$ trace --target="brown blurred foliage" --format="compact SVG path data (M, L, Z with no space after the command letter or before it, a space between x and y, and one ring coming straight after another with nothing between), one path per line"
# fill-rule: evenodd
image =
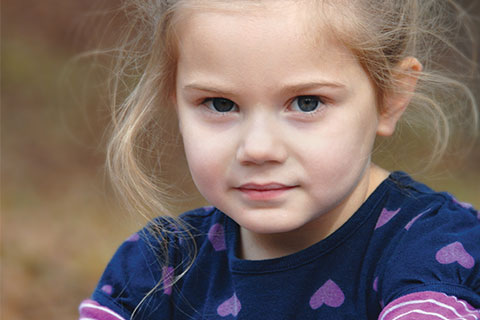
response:
M101 40L108 42L109 33L104 33L103 24L109 23L108 12L120 3L116 0L20 0L6 0L1 2L1 77L2 128L1 194L2 226L1 233L1 319L64 319L77 317L76 309L80 301L90 295L102 271L118 244L132 232L139 227L112 198L103 170L104 154L103 134L108 123L108 115L102 88L96 85L96 75L88 61L72 61L75 56L94 47ZM444 165L435 173L425 177L435 188L453 190L460 200L472 202L480 208L480 149L478 146L462 166L453 165L453 172Z

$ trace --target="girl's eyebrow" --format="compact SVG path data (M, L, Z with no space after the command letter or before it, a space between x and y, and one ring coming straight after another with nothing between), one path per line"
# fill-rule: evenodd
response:
M233 91L226 87L216 85L212 85L193 82L193 83L188 84L183 87L184 90L196 90L209 92L227 94L233 94Z
M316 89L326 87L333 89L345 89L346 85L338 82L332 81L310 81L306 82L302 82L282 85L278 91L281 93L301 92L302 91ZM229 88L218 85L212 85L193 82L182 87L187 90L190 89L211 92L227 94L233 94L233 90Z
M280 92L298 92L326 87L332 89L345 89L346 85L343 84L338 82L332 81L307 81L309 82L305 82L293 83L289 85L285 85L281 87Z

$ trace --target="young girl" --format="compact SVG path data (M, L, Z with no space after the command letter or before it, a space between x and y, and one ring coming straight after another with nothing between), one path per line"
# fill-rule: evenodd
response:
M200 193L212 205L185 213L179 218L157 217L142 231L130 237L112 258L90 300L80 305L81 319L480 319L480 213L446 193L435 192L401 172L390 173L370 161L376 136L391 136L407 108L424 127L431 123L437 139L434 143L434 156L444 151L450 128L448 108L465 117L461 125L476 128L477 110L470 90L452 77L442 76L442 70L449 75L468 60L447 40L461 9L450 0L273 1L181 0L176 1L138 1L142 15L138 26L149 34L141 39L128 39L150 51L134 64L143 71L134 89L115 112L114 132L109 151L109 166L115 183L137 211L166 214L161 196L167 187L158 183L161 151L154 140L166 135L167 129L156 126L165 113L176 115L191 176Z

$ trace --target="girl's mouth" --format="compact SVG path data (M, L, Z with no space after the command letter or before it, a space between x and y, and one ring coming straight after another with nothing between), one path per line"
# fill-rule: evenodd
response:
M270 183L262 184L252 183L248 183L242 185L236 189L246 196L249 200L258 201L274 200L280 197L289 191L299 186L294 185L286 185L278 183Z

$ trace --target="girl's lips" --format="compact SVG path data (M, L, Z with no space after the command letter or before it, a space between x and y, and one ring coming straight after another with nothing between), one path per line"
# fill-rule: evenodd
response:
M246 196L249 200L260 201L273 200L281 196L290 190L295 188L298 186L292 186L275 183L261 184L249 183L240 186L236 189Z
M240 186L239 189L258 190L270 190L286 188L291 187L286 185L278 183L257 184L255 184L257 183L248 183Z

